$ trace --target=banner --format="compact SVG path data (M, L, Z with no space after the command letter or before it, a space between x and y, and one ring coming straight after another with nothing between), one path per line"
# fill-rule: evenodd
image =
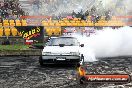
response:
M21 36L26 40L28 41L31 40L34 42L41 43L43 43L44 37L44 27L42 26L15 26L18 31L20 35Z

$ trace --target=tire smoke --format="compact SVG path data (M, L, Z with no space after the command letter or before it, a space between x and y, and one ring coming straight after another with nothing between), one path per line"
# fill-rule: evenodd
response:
M115 29L109 28L105 28L102 30L100 30L96 31L96 34L94 34L89 37L84 36L76 34L73 36L75 37L79 40L82 45L83 42L84 46L84 47L79 49L81 50L80 51L84 54L85 58L85 61L95 61L96 59L97 58L108 57L125 56L131 56L132 54L132 28L130 27L121 27L123 28Z

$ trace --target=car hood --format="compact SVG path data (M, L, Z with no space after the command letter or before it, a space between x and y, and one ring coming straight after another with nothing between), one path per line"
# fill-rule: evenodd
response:
M58 46L46 46L45 48L44 46L43 52L47 52L56 53L66 53L75 52L79 52L79 46L66 46L62 47Z

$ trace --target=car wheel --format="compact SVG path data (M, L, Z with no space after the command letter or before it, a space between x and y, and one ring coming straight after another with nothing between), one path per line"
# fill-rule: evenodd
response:
M79 81L81 85L82 84L86 84L84 83L86 82L85 77L81 77Z
M39 62L40 66L41 66L45 65L43 63L42 56L39 57Z

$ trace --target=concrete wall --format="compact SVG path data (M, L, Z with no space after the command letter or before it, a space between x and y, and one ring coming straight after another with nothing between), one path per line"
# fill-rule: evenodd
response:
M0 56L36 56L34 55L38 56L41 56L43 54L41 52L43 51L39 49L32 49L30 50L0 50Z

